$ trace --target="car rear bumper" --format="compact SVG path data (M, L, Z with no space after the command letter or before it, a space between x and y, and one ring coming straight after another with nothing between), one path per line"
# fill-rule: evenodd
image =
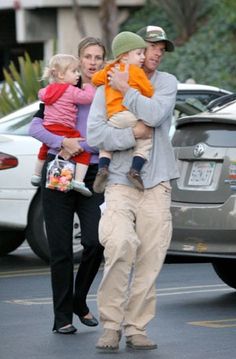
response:
M173 235L168 254L189 255L195 255L205 257L209 257L236 258L236 196L232 196L224 204L210 205L197 205L190 203L180 203L172 202L171 208L173 221Z

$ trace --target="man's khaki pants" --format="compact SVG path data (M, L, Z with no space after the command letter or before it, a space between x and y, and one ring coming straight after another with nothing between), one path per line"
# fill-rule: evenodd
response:
M100 243L105 247L104 253L105 261L103 278L98 291L98 304L100 319L105 329L119 330L123 324L126 336L137 334L145 334L145 328L148 322L154 317L156 304L155 282L163 264L172 234L172 225L170 209L171 188L169 182L162 182L161 184L143 192L131 187L122 185L113 185L106 188L105 196L106 208L100 221L99 230Z

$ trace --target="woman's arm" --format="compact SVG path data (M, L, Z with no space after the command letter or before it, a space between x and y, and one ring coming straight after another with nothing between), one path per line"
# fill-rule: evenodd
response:
M64 137L63 136L59 136L52 133L45 129L43 125L43 119L39 117L34 117L30 125L29 130L29 134L41 142L46 144L49 148L52 148L59 151L62 146L62 143L64 139Z

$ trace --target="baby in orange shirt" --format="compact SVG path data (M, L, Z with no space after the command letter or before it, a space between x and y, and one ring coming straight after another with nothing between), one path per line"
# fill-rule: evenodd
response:
M126 109L123 105L123 96L121 92L112 88L109 84L108 74L112 67L119 66L121 71L125 69L125 64L129 64L129 78L128 82L131 87L136 89L143 95L147 97L152 97L154 90L152 85L141 67L144 64L146 43L140 36L134 33L125 31L120 33L113 39L112 46L112 50L115 60L108 64L101 70L94 74L92 78L92 83L96 86L105 85L105 92L108 120L111 125L118 128L134 127L138 120L135 115ZM152 144L152 139L137 139L134 150L132 164L127 176L131 183L140 190L144 190L143 182L140 173L143 166L149 155ZM100 150L99 157L99 168L94 183L93 188L95 192L100 193L104 191L109 172L109 165L112 158L112 153L104 150Z

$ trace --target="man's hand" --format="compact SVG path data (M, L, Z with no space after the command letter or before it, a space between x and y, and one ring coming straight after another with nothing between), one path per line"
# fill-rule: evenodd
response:
M129 65L127 64L126 63L124 71L120 71L119 68L120 67L113 67L108 73L108 78L110 86L115 89L121 92L123 95L128 91L129 87L128 83L129 75Z
M78 141L82 141L85 139L80 137L81 138L64 138L62 142L63 149L62 150L59 154L66 159L64 156L71 156L69 158L72 156L76 155L84 151L82 147L80 146L80 142ZM62 154L62 151L63 151L64 157Z
M135 138L138 139L147 139L152 137L152 135L153 129L150 127L144 124L143 121L139 120L136 125L133 129L133 133Z

